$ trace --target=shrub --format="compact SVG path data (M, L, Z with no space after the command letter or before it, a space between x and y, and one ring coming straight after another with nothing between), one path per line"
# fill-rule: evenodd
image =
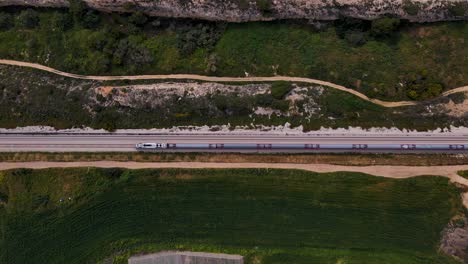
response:
M71 26L72 28L73 23L72 16L71 18L70 14L55 12L51 17L50 23L51 24L47 25L54 29L59 31L63 31L69 29Z
M346 17L334 21L335 29L337 36L341 38L345 38L346 34L352 32L365 32L369 30L370 28L370 23L369 21L353 18Z
M7 30L13 26L12 19L13 21L13 17L9 14L4 12L0 12L0 30Z
M100 18L99 14L95 11L91 10L88 10L82 18L81 23L82 26L89 29L97 28L98 27L100 22Z
M212 49L221 37L223 33L225 28L224 24L208 23L190 23L183 26L177 28L176 32L177 34L177 46L181 53L185 55L189 55L193 53L197 48L201 48Z
M271 108L279 110L283 112L285 112L289 110L289 102L284 100L276 100L272 102Z
M149 50L142 46L130 41L127 39L123 39L119 41L119 42L113 54L113 63L117 65L121 65L136 66L144 64L148 64L152 62L153 58Z
M457 3L452 3L448 8L450 14L454 16L464 16L468 11L468 6L466 3L460 2L455 2Z
M257 0L256 3L257 7L264 15L268 15L271 11L271 0Z
M367 41L367 34L364 32L354 31L350 31L352 32L347 32L345 35L345 39L347 42L348 43L353 46L359 46L364 45Z
M291 91L292 87L291 83L283 81L279 81L281 82L274 82L271 87L271 94L274 98L279 100L283 99L285 95L286 95Z
M147 17L141 12L140 11L133 13L129 18L129 22L137 26L139 26L144 25L147 21L148 20Z
M403 3L403 10L410 15L414 16L417 15L420 9L419 5L416 3L410 0L405 0Z
M87 6L85 2L81 0L69 0L69 12L72 16L74 20L75 24L79 24L79 23L81 19L84 15L87 9Z
M400 24L400 20L397 18L390 18L386 17L388 18L384 18L373 20L371 26L371 34L376 37L383 37L391 35L391 34L397 30Z
M21 28L31 29L37 27L39 24L39 16L37 12L31 9L29 9L22 11L16 18L16 25Z
M464 103L464 102L466 98L466 97L465 93L456 93L452 94L448 96L455 104L459 104Z

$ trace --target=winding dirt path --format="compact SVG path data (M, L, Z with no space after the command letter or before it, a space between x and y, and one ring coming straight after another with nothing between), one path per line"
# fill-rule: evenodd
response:
M222 168L261 168L284 169L297 169L322 173L342 171L357 172L378 176L392 178L406 178L424 175L433 175L447 177L452 182L468 187L468 180L458 175L457 172L461 170L468 170L468 165L442 166L388 166L384 165L378 166L346 166L326 164L303 164L281 163L223 163L201 162L129 162L107 161L97 161L93 162L4 162L0 163L0 170L19 168L27 168L38 169L60 167L60 168L71 167L99 167L103 168L116 167L134 169L157 168L181 168L190 169L213 168L221 169ZM468 208L468 191L462 195L464 205Z
M208 76L189 74L148 75L120 76L98 76L74 74L61 71L40 64L11 60L0 59L0 64L32 68L45 71L67 77L78 79L105 81L122 80L150 80L173 79L179 79L196 80L212 82L258 82L281 81L299 82L317 84L329 87L352 94L362 99L387 108L416 105L419 103L418 102L410 101L405 101L391 102L370 98L363 94L352 89L329 82L310 78L281 76L263 77L222 77ZM468 92L468 86L463 86L443 93L442 96L446 96L450 94L461 92Z

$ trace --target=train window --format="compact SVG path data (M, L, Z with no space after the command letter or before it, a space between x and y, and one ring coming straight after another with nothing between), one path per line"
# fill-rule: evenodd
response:
M320 144L305 144L304 147L306 149L320 149Z

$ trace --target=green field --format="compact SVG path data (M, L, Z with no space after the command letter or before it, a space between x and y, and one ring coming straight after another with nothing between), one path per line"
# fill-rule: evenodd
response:
M29 10L18 8L2 8L0 12L0 57L41 63L67 71L86 74L147 74L191 73L226 76L244 76L246 71L252 76L270 76L275 74L308 77L330 81L356 89L369 96L392 100L407 99L422 100L436 96L443 91L467 84L466 75L468 71L467 52L464 42L468 33L468 23L463 21L427 24L413 24L392 19L382 19L375 23L362 20L344 19L334 22L323 22L319 29L303 21L286 21L232 24L158 18L147 18L142 15L102 14L93 11L76 13L65 10L51 9ZM397 25L388 27L391 32L380 32L377 27L389 23Z
M0 263L96 263L111 255L117 263L124 263L131 253L173 249L235 253L244 255L248 263L457 263L450 258L437 253L437 244L440 238L440 232L454 214L460 213L462 209L458 191L447 179L439 177L420 177L402 180L388 179L346 172L326 174L287 170L132 170L83 168L79 169L16 170L0 172Z

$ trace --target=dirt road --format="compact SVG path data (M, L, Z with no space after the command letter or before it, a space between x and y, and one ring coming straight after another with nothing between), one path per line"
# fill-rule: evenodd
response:
M339 85L321 80L299 77L278 76L268 77L218 77L188 74L151 75L119 76L95 76L81 75L64 72L42 65L33 63L10 60L6 60L0 59L0 64L32 68L45 71L67 77L80 79L106 81L119 80L150 80L173 79L179 79L196 80L214 82L259 82L282 81L309 83L322 85L346 92L354 95L362 99L384 107L395 107L416 105L419 102L409 101L389 102L370 98L363 94L352 89ZM464 86L446 92L441 96L445 96L457 92L468 92L468 86Z
M101 167L105 168L112 167L119 167L132 169L155 168L184 168L189 169L212 168L264 168L287 169L298 169L322 173L327 172L347 171L364 173L372 175L393 178L406 178L424 175L434 175L448 177L452 182L460 184L468 187L468 180L458 175L456 171L464 170L468 170L468 165L444 166L344 166L325 164L302 164L280 163L226 163L192 162L127 162L105 161L98 161L96 162L6 162L0 163L0 170L19 168L31 168L36 169L58 167ZM463 203L468 209L468 193L463 193Z

